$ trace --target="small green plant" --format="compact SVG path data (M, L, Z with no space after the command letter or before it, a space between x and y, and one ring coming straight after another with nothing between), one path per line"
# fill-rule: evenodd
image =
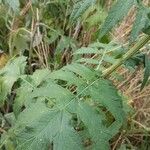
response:
M89 139L88 145L93 149L97 149L100 147L103 149L109 149L109 141L119 130L125 120L121 97L118 95L117 91L110 82L101 78L99 72L92 70L85 66L77 63L73 63L66 66L59 70L52 72L46 69L42 70L38 70L32 75L24 75L18 74L19 86L16 90L16 96L13 107L16 120L12 123L14 124L9 131L8 134L2 136L2 146L7 145L10 141L18 144L16 149L24 150L29 149L46 149L51 146L55 149L77 149L83 149L85 142ZM12 63L14 64L6 73L10 78L12 69L15 70L15 64L19 67L16 63L22 58L17 58ZM8 80L3 78L2 82L6 82ZM15 80L11 81L15 83ZM5 94L8 91L4 91Z

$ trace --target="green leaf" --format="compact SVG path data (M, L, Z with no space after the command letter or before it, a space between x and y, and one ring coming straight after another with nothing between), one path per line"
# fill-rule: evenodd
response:
M100 54L100 50L96 49L98 48L87 47L83 47L79 49L73 54Z
M93 147L93 149L98 149L98 147L102 147L100 148L103 149L108 150L109 148L109 143L108 145L109 138L109 134L107 129L106 126L103 125L103 120L104 118L95 110L90 106L87 104L83 102L80 102L78 108L77 112L78 114L78 115L85 125L88 130L90 135L91 135L92 141L94 142Z
M105 107L112 115L115 119L115 121L108 127L110 138L111 138L118 133L120 128L125 120L125 114L123 110L122 100L120 96L118 95L117 91L112 85L110 82L102 79L96 82L89 88L88 92L91 97L92 100L99 103L99 105Z
M74 6L70 17L70 21L73 22L77 20L90 6L95 4L96 2L96 0L79 0L81 1L77 1Z
M123 123L124 119L124 110L122 104L121 98L114 87L109 81L102 79L97 75L97 71L91 69L86 66L76 63L72 63L58 70L51 73L46 69L38 70L32 75L25 75L20 77L21 80L20 85L21 85L17 90L16 88L17 93L15 98L14 111L17 117L15 123L7 135L16 143L16 150L30 150L35 149L39 150L44 149L48 149L52 148L58 150L62 149L66 150L75 149L78 147L78 149L84 149L82 144L88 137L91 141L91 145L87 148L98 149L100 147L105 150L109 150L109 142L119 131ZM79 131L75 130L77 126L82 127L83 131ZM4 71L2 73L4 76ZM73 119L76 117L76 120Z
M121 98L118 94L116 89L112 86L112 83L106 80L102 79L99 80L92 85L89 89L88 93L90 94L92 99L94 99L92 100L98 102L103 106L104 106L110 111L117 121L123 122L124 118L124 112L122 111L123 105L122 107L122 102ZM117 113L120 112L119 114Z
M60 80L67 81L67 85L71 85L75 84L75 85L79 86L84 83L84 81L76 76L74 73L65 69L63 70L64 69L60 69L60 70L52 72L50 75L50 78L56 80Z
M144 9L147 10L147 18L145 26L143 30L144 33L150 35L150 8L145 9L147 8Z
M21 111L21 109L25 104L26 102L27 104L27 101L31 100L29 92L30 93L32 93L33 90L44 83L44 81L46 81L49 77L50 71L47 69L44 69L40 70L36 70L33 74L32 76L28 76L22 77L21 87L17 89L16 97L14 102L13 109L14 112L16 116L16 118Z
M33 74L34 75L30 76L34 84L33 83L34 87L36 87L40 85L40 84L48 79L51 72L49 71L51 70L45 69L38 69L40 70L36 70Z
M64 37L63 35L58 43L57 47L56 48L56 52L61 52L65 49L68 49L70 46L74 51L75 45L73 39L70 38L65 36Z
M85 23L84 24L89 28L96 26L97 26L102 23L103 23L107 15L107 13L104 9L104 8L99 7L101 6L96 6L96 10L92 12L96 12L92 15L91 16L89 12L89 15L85 21Z
M145 27L147 23L148 18L147 14L147 10L144 6L140 5L138 9L137 16L136 14L136 19L133 26L130 39L132 43L136 38L137 38L139 34Z
M91 72L93 71L83 65L75 63L70 64L72 65L68 65L63 68L66 69L75 73L79 75L88 81L94 79L96 74L93 72Z
M29 97L29 93L31 93L33 89L33 87L32 87L27 84L22 84L22 86L15 91L17 92L13 107L13 111L16 117L18 116L22 109L22 108L27 100L31 100Z
M99 63L99 61L94 59L88 58L82 58L76 61L79 63L93 64L98 65Z
M16 149L17 150L35 150L48 149L50 148L52 143L53 143L53 149L56 150L70 150L70 149L74 150L78 147L79 150L83 149L82 148L81 140L78 134L77 133L70 124L71 116L70 114L64 111L55 110L51 110L47 108L41 103L37 103L32 106L21 114L19 119L20 125L17 127L21 126L25 127L17 133L17 140L19 144Z
M30 93L30 99L34 100L36 98L44 98L47 102L48 104L53 105L50 107L54 107L53 106L61 109L62 108L63 108L74 99L74 95L68 90L64 88L59 85L52 82L48 82L50 83L45 86L43 86L39 88L34 89L32 93ZM30 100L29 100L28 103L29 106L32 101Z
M124 17L128 12L131 7L135 4L135 0L117 0L116 4L113 6L112 6L111 10L110 10L108 15L104 23L101 28L100 34L100 38L101 38L111 30L118 22L124 18Z
M19 114L18 120L16 124L15 131L17 137L18 145L17 150L32 149L38 149L50 147L51 143L53 143L53 148L57 150L62 149L75 149L78 143L80 145L78 149L82 149L81 140L79 136L75 130L70 126L70 122L72 117L72 112L77 115L84 125L89 133L91 139L93 144L92 145L93 149L97 149L101 146L102 149L109 149L109 141L119 130L123 122L123 111L121 103L120 98L114 88L110 83L105 80L102 80L98 82L94 82L84 94L82 98L78 99L78 103L76 100L78 97L69 94L67 90L62 88L54 83L50 83L48 86L35 89L31 94L33 98L37 97L41 97L41 99L37 99L37 101L30 103L26 109ZM92 100L98 102L113 114L115 121L108 126L106 123L108 119L104 112L95 106L94 108L85 97L89 96L90 95ZM44 97L56 99L55 105L52 109L46 106L44 99ZM71 105L72 100L77 102ZM69 110L66 106L70 106ZM102 88L104 85L104 91ZM83 98L86 101L82 101ZM73 108L74 110L70 109Z
M143 31L144 33L150 35L150 20L148 20L145 27Z
M59 37L59 36L63 34L61 30L57 29L58 30L50 31L48 33L48 38L47 36L44 40L49 44L54 43Z
M12 88L14 84L19 78L22 74L24 74L26 63L26 57L22 56L17 58L16 58L9 61L5 67L1 70L0 71L0 83L1 93L0 100L0 104L3 104L6 99L7 95L8 94L10 93Z
M150 60L148 55L145 55L145 69L143 81L141 86L141 90L144 88L150 76Z
M10 40L11 48L12 50L10 51L15 50L18 52L16 53L22 53L25 51L23 50L28 50L29 48L29 43L28 43L30 39L30 34L23 28L18 29L16 32L14 32L12 33L9 40Z

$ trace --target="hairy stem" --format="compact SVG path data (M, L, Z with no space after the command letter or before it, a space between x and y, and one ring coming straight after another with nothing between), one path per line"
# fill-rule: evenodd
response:
M115 62L117 63L115 63L110 67L102 72L102 77L106 78L107 77L112 73L120 66L127 60L130 58L140 50L150 39L150 35L147 35L145 36L137 43L125 54L122 56L123 57L119 59Z

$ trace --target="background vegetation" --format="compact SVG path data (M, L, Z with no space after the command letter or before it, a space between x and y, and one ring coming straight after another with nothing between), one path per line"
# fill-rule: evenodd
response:
M139 149L146 150L150 149L150 88L149 84L150 68L149 50L150 30L150 0L62 0L0 0L0 95L0 149L5 150L75 150L79 149L100 150L130 150Z

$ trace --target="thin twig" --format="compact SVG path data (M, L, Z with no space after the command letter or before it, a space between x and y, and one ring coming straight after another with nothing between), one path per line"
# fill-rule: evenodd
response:
M115 143L115 144L112 149L113 150L115 150L119 142L122 138L123 133L121 132L120 136L119 137Z

